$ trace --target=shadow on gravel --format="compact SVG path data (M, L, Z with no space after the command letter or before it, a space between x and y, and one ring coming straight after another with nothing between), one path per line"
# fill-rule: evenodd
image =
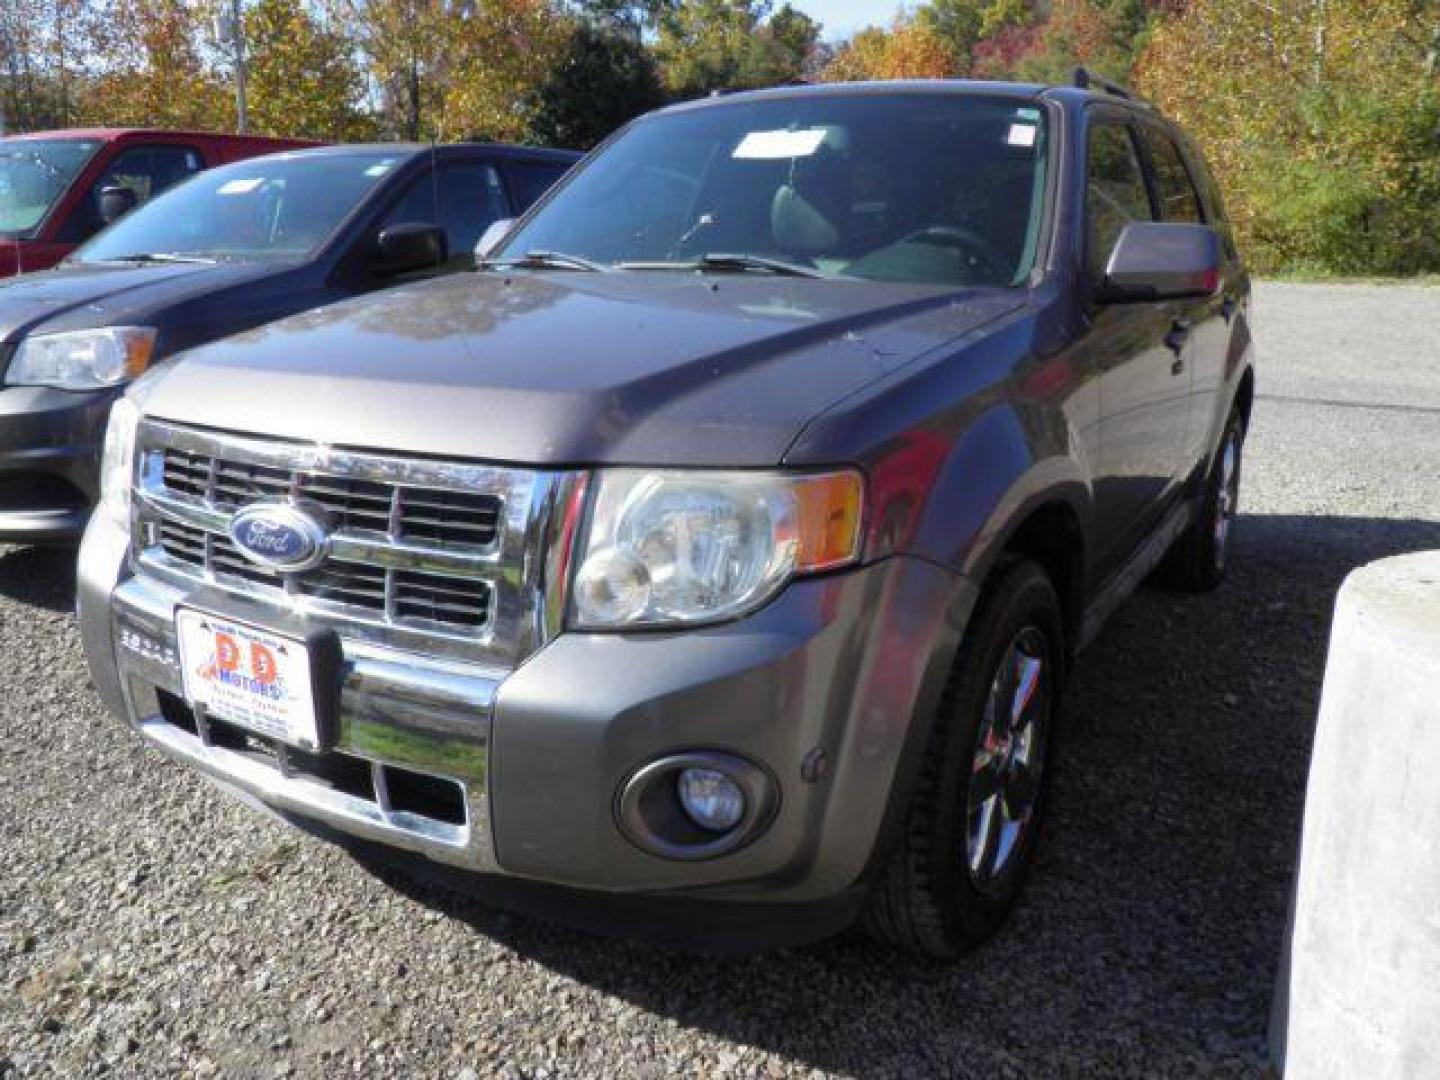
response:
M68 612L74 609L76 547L7 547L0 544L0 596L22 603L57 612Z
M830 1070L875 1075L1256 1075L1283 926L1334 595L1346 572L1379 557L1440 545L1440 524L1419 521L1263 516L1244 518L1238 529L1232 578L1219 592L1197 598L1148 589L1123 608L1083 658L1070 688L1067 741L1055 779L1050 826L1023 904L997 939L955 967L934 966L895 956L853 932L823 944L761 956L706 958L595 937L506 914L413 881L401 887L537 962L678 1022Z

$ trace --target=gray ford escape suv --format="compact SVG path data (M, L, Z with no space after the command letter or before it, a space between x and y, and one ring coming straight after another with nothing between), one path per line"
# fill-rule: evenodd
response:
M1115 605L1156 569L1181 588L1211 589L1223 576L1253 390L1247 282L1207 169L1184 135L1145 104L1081 78L1075 87L936 82L791 88L716 98L663 110L623 128L532 210L478 270L312 311L194 351L131 389L108 428L103 501L83 541L78 592L85 645L100 693L150 743L255 802L361 849L389 851L504 890L518 881L601 908L683 911L697 935L730 919L816 937L854 920L917 952L951 957L993 930L1016 897L1035 847L1065 673Z

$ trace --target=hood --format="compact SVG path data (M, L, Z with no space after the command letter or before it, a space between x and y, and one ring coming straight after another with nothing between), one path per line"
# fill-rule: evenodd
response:
M200 294L276 272L275 267L255 264L121 264L64 265L48 271L22 275L0 283L0 343L13 343L34 330L52 332L116 325L149 325L159 310Z
M922 354L1021 306L1025 294L1008 290L941 290L853 281L646 272L461 274L311 311L197 350L147 388L145 413L195 425L351 447L549 466L607 464L759 466L777 464L803 425L824 408Z

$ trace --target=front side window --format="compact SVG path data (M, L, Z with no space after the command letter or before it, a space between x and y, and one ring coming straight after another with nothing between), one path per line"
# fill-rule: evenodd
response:
M1086 242L1086 266L1091 279L1098 281L1102 278L1111 253L1126 225L1134 221L1151 221L1154 217L1141 165L1130 129L1122 123L1092 123L1089 131L1086 200L1087 227Z
M509 215L508 203L499 173L493 164L482 162L445 163L435 170L428 169L414 180L382 220L381 228L400 223L437 224L445 231L451 262L458 265L472 265L474 247L490 224Z
M531 205L565 174L569 166L536 162L512 162L507 165L507 171L518 211L523 211Z
M0 139L0 236L13 238L33 236L49 211L62 197L101 144L99 140L64 139L13 139Z
M562 252L608 266L639 270L691 267L720 255L755 256L820 276L937 285L974 284L1010 286L1027 278L1038 244L1048 140L1044 112L1028 102L959 94L889 92L846 95L810 94L679 109L640 121L592 159L496 255L513 259L531 251Z
M79 242L93 235L104 226L100 212L100 195L107 188L127 188L135 194L138 206L204 169L204 162L197 150L190 147L157 145L130 147L119 153L106 165L102 174L91 187L84 202L62 227L60 239L70 242Z
M287 154L252 159L207 171L129 213L74 254L71 260L88 263L131 259L147 256L270 260L303 257L316 251L384 178L403 162L403 155L361 152L337 154Z

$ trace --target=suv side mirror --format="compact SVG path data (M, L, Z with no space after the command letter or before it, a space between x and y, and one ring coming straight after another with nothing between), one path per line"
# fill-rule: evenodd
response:
M1219 238L1213 230L1203 225L1168 222L1132 222L1122 231L1110 257L1097 299L1114 303L1155 301L1211 295L1218 289L1220 281L1221 253Z
M437 225L422 223L402 223L383 228L377 239L375 269L384 274L399 274L427 269L439 269L448 258L448 244L445 231Z
M139 201L136 192L130 187L117 185L103 187L99 195L98 208L101 221L106 225L111 224L135 208Z
M503 218L496 220L489 225L476 243L473 253L476 260L483 260L499 247L501 242L511 229L515 222L515 218Z

